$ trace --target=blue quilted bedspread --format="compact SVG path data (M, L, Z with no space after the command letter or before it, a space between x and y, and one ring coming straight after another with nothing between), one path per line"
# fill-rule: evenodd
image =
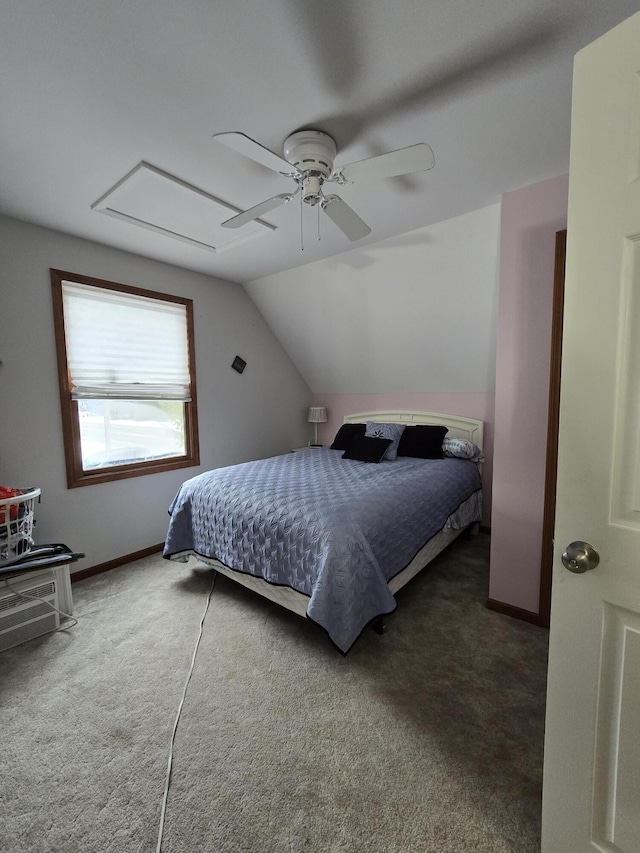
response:
M342 452L323 448L279 456L210 471L185 482L172 503L164 556L174 560L191 553L217 560L231 569L261 577L270 583L288 586L309 597L307 616L324 627L339 650L346 652L372 618L393 611L396 602L386 583L404 568L467 498L480 492L480 475L474 462L458 459L426 460L403 457L377 464L342 459ZM480 500L476 517L467 520L480 521Z

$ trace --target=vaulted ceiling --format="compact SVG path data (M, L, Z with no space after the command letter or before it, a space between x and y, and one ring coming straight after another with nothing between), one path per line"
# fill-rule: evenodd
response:
M637 10L636 0L431 0L216 0L113 0L103 3L68 0L3 0L0 30L0 213L241 283L346 251L354 247L326 216L320 217L320 241L315 208L290 203L263 216L270 228L252 223L233 233L219 225L233 213L290 190L292 181L212 140L213 134L239 130L281 156L284 139L295 130L311 127L332 135L337 145L337 166L424 141L434 149L436 164L431 171L333 189L372 227L362 246L498 202L501 193L568 171L572 64L574 52Z

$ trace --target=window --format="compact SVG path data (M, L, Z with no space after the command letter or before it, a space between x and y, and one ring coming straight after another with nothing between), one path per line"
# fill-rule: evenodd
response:
M199 465L193 333L193 306L191 300L51 269L58 368L68 484L69 488L191 466Z

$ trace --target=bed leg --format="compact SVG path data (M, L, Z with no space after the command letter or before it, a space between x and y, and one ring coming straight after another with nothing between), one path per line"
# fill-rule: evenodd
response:
M465 540L469 541L475 537L479 534L479 523L475 522L469 525L468 525L463 534Z
M387 629L387 625L382 616L380 616L373 620L372 625L373 630L380 635L384 634Z

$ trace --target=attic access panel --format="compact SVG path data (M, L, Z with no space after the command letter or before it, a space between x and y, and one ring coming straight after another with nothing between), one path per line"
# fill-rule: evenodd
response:
M174 176L142 161L95 202L91 205L91 209L212 252L217 253L236 247L269 231L275 231L276 227L261 220L253 221L253 229L238 236L221 227L221 222L229 218L230 213L239 213L239 209Z

